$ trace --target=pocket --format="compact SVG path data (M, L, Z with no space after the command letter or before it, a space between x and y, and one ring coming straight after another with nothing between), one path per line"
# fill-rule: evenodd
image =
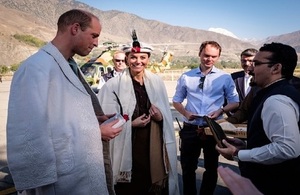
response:
M62 138L54 140L54 144L56 160L56 163L58 171L59 174L63 174L69 172L74 166L74 157L71 144L72 144L71 139L70 137L64 137L62 140Z

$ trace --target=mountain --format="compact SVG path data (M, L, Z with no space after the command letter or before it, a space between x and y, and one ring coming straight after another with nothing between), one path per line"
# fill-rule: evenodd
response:
M295 48L298 53L300 53L300 30L298 31L292 32L287 34L283 34L283 35L269 37L264 40L265 43L275 42L279 42L290 45Z
M174 52L174 59L177 57L197 57L198 52L201 42L208 40L214 40L221 44L222 48L222 52L221 59L226 61L231 60L237 61L242 50L250 47L259 48L257 45L215 32L171 25L154 20L145 19L133 14L122 12L116 10L110 11L103 11L74 0L0 0L0 29L0 58L1 59L0 65L9 65L20 62L39 49L18 41L13 36L16 34L30 35L47 42L52 40L56 32L56 23L59 16L64 12L70 9L76 8L90 11L99 17L102 23L103 29L99 38L100 43L108 41L112 41L121 44L127 43L131 41L130 33L132 29L136 29L139 40L153 45L156 50L156 54L161 54L160 51L168 45L168 49Z
M236 39L240 39L238 37L231 32L225 29L221 28L209 28L208 31L217 32L218 33L232 37Z

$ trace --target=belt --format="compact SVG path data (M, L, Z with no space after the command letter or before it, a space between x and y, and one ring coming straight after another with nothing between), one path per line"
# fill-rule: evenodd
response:
M203 129L208 126L200 125L195 125L184 122L183 125L189 128L196 129Z
M208 126L199 125L195 125L184 122L183 124L184 128L183 129L188 132L196 131L198 136L202 137L204 139L206 137L205 133L204 128Z

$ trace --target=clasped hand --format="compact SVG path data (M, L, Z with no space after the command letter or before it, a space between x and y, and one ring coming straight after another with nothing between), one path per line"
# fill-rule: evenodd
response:
M151 106L149 110L149 115L144 114L138 117L134 120L132 122L132 126L135 127L145 127L151 120L152 119L156 121L161 121L163 118L161 111L154 105L152 103Z

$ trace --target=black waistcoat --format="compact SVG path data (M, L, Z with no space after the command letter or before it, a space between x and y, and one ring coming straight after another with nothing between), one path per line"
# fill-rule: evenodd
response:
M261 191L265 194L300 194L300 182L297 181L297 179L293 179L292 175L299 178L300 172L300 155L298 158L287 160L281 163L270 165L265 165L262 163L244 162L240 162L240 169L242 175L249 178L255 185ZM264 131L261 116L263 104L268 97L278 94L285 95L289 97L299 105L299 111L300 109L300 92L296 88L291 85L285 80L281 80L271 85L266 88L260 90L254 98L251 105L249 112L247 135L247 148L251 149L269 144L271 142L266 135ZM300 126L300 121L298 121L298 131Z

